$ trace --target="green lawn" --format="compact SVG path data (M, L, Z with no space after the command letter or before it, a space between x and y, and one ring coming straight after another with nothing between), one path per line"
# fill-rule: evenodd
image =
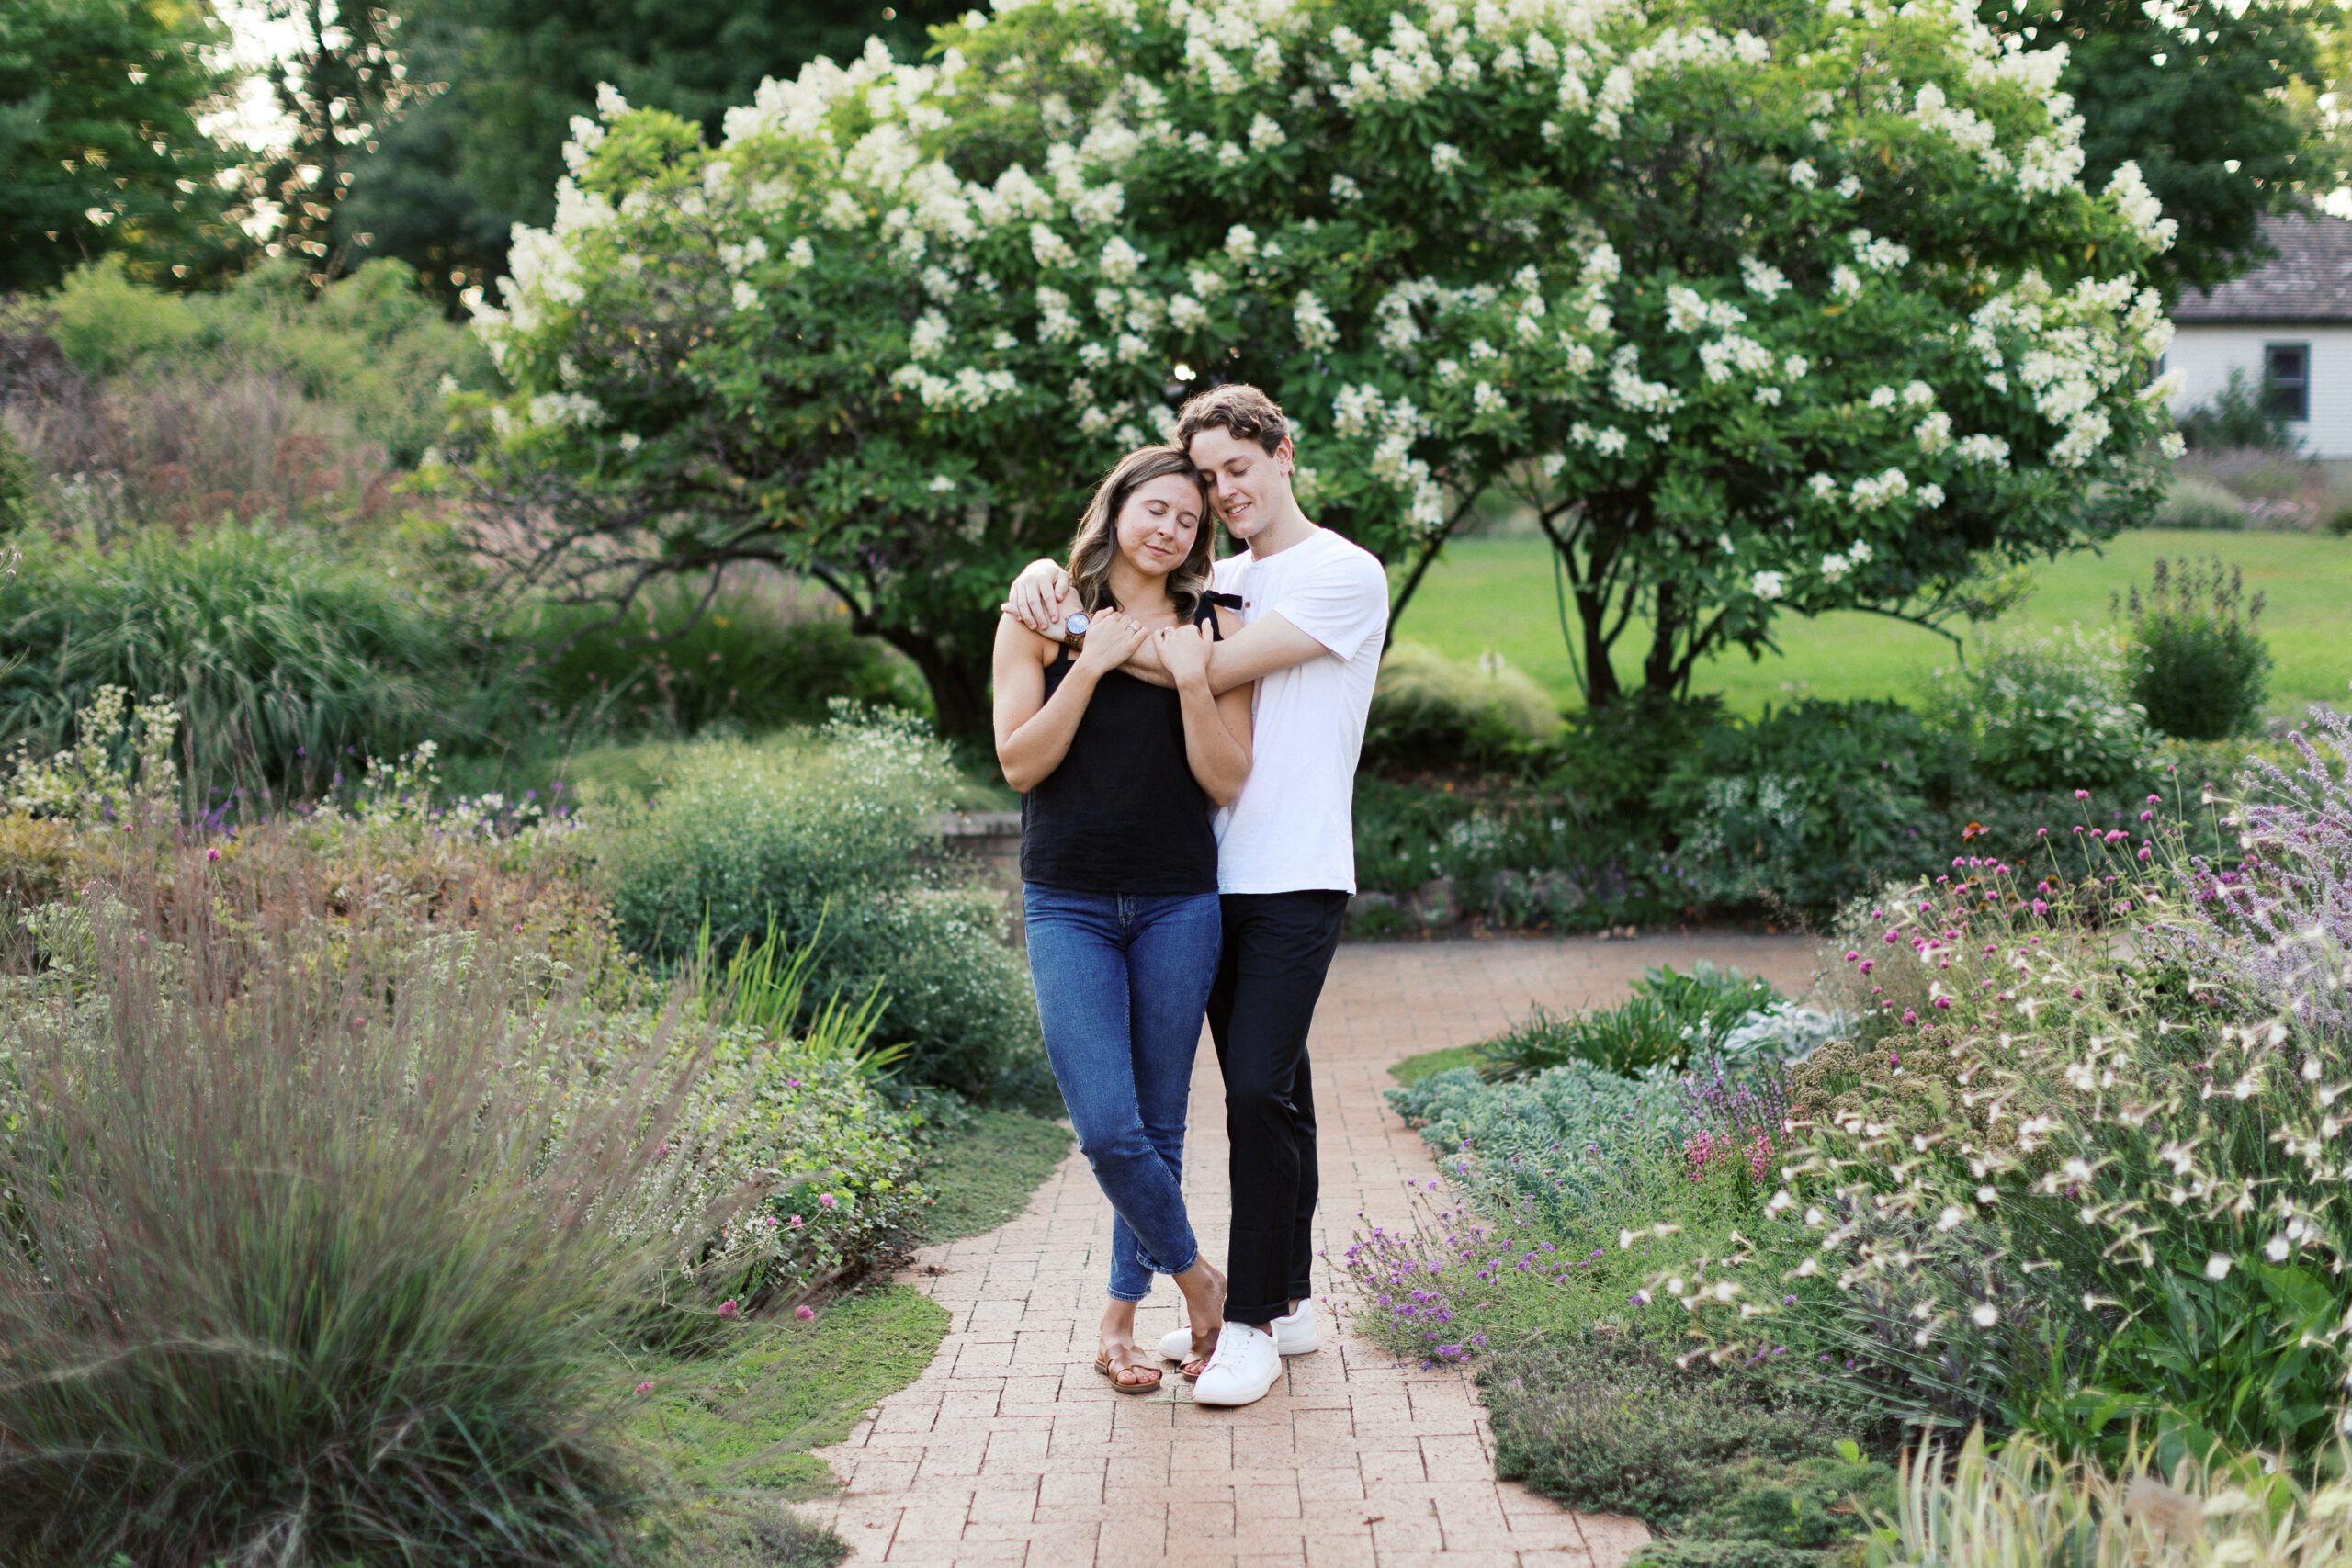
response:
M2312 700L2344 705L2352 674L2352 538L2304 534L2151 531L2128 532L2096 553L2083 551L2037 569L2035 592L2000 624L2041 626L2106 624L2110 595L2148 581L2151 564L2160 556L2217 556L2243 569L2247 592L2261 592L2268 602L2260 624L2276 660L2269 707L2274 715L2295 713ZM1535 539L1463 540L1449 547L1397 623L1396 635L1466 660L1491 649L1523 670L1568 706L1579 701L1561 632L1546 540ZM1795 697L1916 699L1936 671L1954 663L1951 644L1925 630L1877 616L1843 611L1810 621L1789 615L1781 622L1781 656L1753 661L1740 649L1701 664L1692 690L1722 693L1730 710L1747 715ZM1630 625L1616 651L1621 681L1635 682L1647 630Z

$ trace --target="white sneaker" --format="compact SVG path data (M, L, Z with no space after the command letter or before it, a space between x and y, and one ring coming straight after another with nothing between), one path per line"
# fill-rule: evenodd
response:
M1264 1397L1283 1371L1283 1364L1272 1336L1263 1328L1228 1321L1221 1329L1215 1351L1193 1385L1194 1401L1201 1404L1241 1407Z
M1295 1313L1276 1319L1269 1325L1279 1355L1285 1357L1314 1352L1320 1348L1312 1300L1305 1299ZM1189 1325L1182 1325L1163 1337L1159 1348L1162 1358L1181 1364L1193 1358L1192 1335Z

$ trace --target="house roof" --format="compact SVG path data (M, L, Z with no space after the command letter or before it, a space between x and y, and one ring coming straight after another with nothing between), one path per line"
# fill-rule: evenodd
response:
M2275 254L2251 270L2209 292L2183 292L2172 318L2181 324L2352 321L2352 221L2328 216L2265 216L2259 220L2261 235Z

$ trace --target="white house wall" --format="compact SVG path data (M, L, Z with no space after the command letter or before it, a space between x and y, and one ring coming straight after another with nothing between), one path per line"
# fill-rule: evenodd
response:
M2232 367L2243 368L2248 380L2259 386L2266 344L2304 344L2309 345L2309 422L2292 426L2303 438L2305 455L2322 458L2352 458L2352 324L2251 326L2194 323L2179 325L2165 361L2165 369L2181 372L2185 385L2171 405L2176 414L2211 402L2227 383Z

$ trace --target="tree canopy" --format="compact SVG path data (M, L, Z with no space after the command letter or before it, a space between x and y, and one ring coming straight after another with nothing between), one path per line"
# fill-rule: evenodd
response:
M1713 648L1765 646L1778 614L1854 607L1932 619L1982 570L2107 531L2150 499L2142 458L2165 421L2151 370L2169 334L2148 272L2174 231L2134 167L2088 192L2059 49L2030 50L1983 27L1969 6L1804 0L1764 15L1718 0L1198 6L1190 0L1042 0L942 31L935 62L896 62L877 43L845 69L820 62L725 116L721 141L611 94L575 142L552 228L519 239L510 288L481 325L522 395L489 412L472 478L504 518L491 542L526 570L610 594L664 571L752 557L819 575L924 670L949 732L978 732L994 603L1019 561L1064 544L1086 486L1124 449L1168 429L1171 401L1208 378L1255 380L1297 415L1308 509L1410 574L1478 494L1508 484L1540 515L1568 580L1590 699L1620 695L1608 650L1634 625L1647 627L1643 684L1671 692Z
M241 235L225 219L228 197L218 182L230 155L197 127L198 113L213 105L228 80L207 53L222 40L204 0L13 0L0 10L0 291L50 288L73 267L119 251L149 280L217 275L240 247Z
M723 6L656 5L636 0L415 0L399 6L398 45L408 83L421 95L384 123L368 152L352 158L351 198L337 214L334 243L355 258L387 254L409 261L449 297L503 270L512 224L546 225L554 216L553 193L572 118L594 115L598 84L611 83L633 103L678 113L717 136L725 109L749 100L763 78L790 74L816 57L854 58L870 35L920 55L929 24L949 20L957 7L944 0L741 0Z
M2306 113L2296 100L2320 75L2311 11L2267 0L2238 5L2205 0L2151 6L2139 0L1982 0L1983 17L1998 30L2042 44L2064 42L2068 55L2058 83L2081 116L2086 180L2096 187L2127 162L2136 164L2149 188L2180 227L2175 244L2151 268L2169 299L2183 288L2208 288L2236 275L2260 256L2257 217L2298 204L2307 189L2336 184L2341 176L2312 165Z

